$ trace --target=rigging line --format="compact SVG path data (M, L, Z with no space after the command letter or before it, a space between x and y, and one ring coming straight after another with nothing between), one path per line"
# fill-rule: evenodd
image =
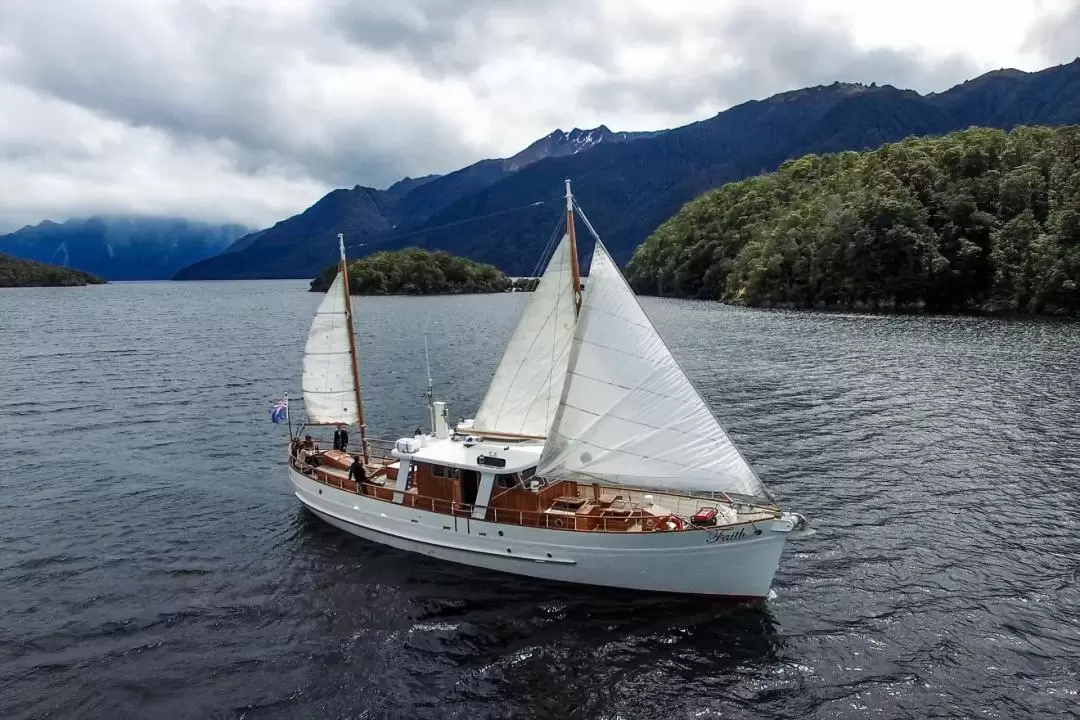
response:
M530 276L538 279L542 274L542 268L547 265L549 253L552 253L556 244L556 240L563 229L565 224L565 218L560 218L553 231L546 243Z
M548 368L547 387L547 394L545 408L545 434L550 434L553 418L551 415L552 381L555 371L556 343L552 342L551 356ZM562 288L567 270L564 263L559 266L559 282L558 287ZM552 329L553 338L557 339L558 335L558 324L554 323ZM564 218L556 229L556 234L565 222ZM557 314L558 301L556 299L556 312ZM555 410L556 414L558 410L556 406Z
M577 202L576 198L572 198L574 206L578 213L581 217L590 232L596 241L600 241L600 237Z
M413 236L470 223L510 213L517 212L544 205L551 201L542 200L529 204L497 211L482 215L475 216L461 220L437 226L423 228L403 234L393 235L388 237L372 236L371 242L349 244L344 247L355 249L361 247L383 244L395 240Z

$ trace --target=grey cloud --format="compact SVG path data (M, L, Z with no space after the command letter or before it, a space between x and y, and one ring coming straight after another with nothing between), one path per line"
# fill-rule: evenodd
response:
M690 117L704 107L719 108L786 90L839 80L886 83L922 91L942 90L977 73L975 65L962 56L929 59L917 50L859 49L849 29L836 21L826 23L807 18L802 4L792 1L737 5L730 14L714 13L706 19L684 20L675 15L636 13L625 5L606 13L605 4L565 0L542 3L520 0L495 3L478 1L400 0L385 7L335 0L327 22L356 46L393 53L435 77L470 75L497 63L500 56L522 45L550 51L579 65L599 70L599 77L588 82L575 98L575 105L607 117L636 112ZM629 48L672 59L656 74L643 75L623 67L618 51ZM709 43L712 52L704 57L682 58L678 50L688 41Z
M466 159L460 140L441 119L430 113L405 113L405 122L396 126L399 144L372 141L356 124L356 117L327 118L319 107L311 107L309 116L290 106L310 78L296 76L283 61L298 51L308 60L331 65L344 59L313 27L275 25L270 14L236 7L226 13L200 1L165 5L118 2L55 2L5 5L0 40L12 49L0 63L0 72L18 84L130 124L162 129L181 142L218 141L239 169L272 165L310 174L332 185L350 185L359 180L385 185L415 169L416 158L408 149L419 141L429 142L434 166L449 167Z
M269 211L257 188L279 205L279 216L300 210L326 188L357 184L385 186L402 177L451 170L487 156L509 155L556 127L588 122L620 129L643 129L699 119L705 112L788 89L837 80L889 83L921 90L940 89L977 72L964 58L926 59L919 51L861 50L843 24L814 21L798 0L775 0L755 6L700 3L690 19L676 7L619 0L498 0L171 0L162 3L143 0L0 0L0 134L0 216L42 211L58 187L78 210L101 203L159 206L179 197L198 213L213 214L238 197L244 223ZM1064 34L1046 40L1065 47L1073 36ZM632 64L642 52L651 59L642 67ZM186 186L204 177L207 191Z
M1025 43L1025 49L1037 51L1048 63L1068 63L1080 56L1080 0L1074 0L1062 14L1054 14L1040 18Z
M542 51L568 55L580 62L602 66L612 59L602 4L575 0L505 0L498 2L483 0L396 0L392 3L358 3L347 0L333 0L325 16L326 24L355 46L392 53L409 62L421 72L437 77L471 74L498 61L499 56L514 48L531 47Z
M674 66L655 78L621 77L597 84L583 92L582 100L607 111L627 111L660 105L675 113L687 113L703 106L723 108L745 100L763 98L778 92L837 81L888 84L921 91L942 90L977 73L975 66L963 56L953 56L940 60L928 60L915 51L905 52L889 49L860 49L844 26L815 22L802 17L796 6L743 6L704 32L711 40L711 55L692 67ZM666 35L653 34L653 41L660 46L678 44L682 28Z

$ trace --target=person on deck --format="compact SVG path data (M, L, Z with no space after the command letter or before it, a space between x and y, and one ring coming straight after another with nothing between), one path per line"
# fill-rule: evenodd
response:
M367 480L366 470L359 457L356 457L349 469L349 479L356 482L358 486Z
M338 450L344 452L347 450L348 440L348 433L344 425L339 425L334 434L333 446L335 450Z
M300 449L297 455L299 461L314 466L318 464L317 459L315 455L317 448L311 436L307 434L304 441L300 446Z

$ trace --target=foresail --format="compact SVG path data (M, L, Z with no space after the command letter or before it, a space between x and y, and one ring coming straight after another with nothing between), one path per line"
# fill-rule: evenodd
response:
M474 432L497 432L539 436L545 436L556 411L566 375L567 358L575 324L569 237L565 234L557 247L535 290L531 293L474 420Z
M767 497L767 491L714 416L659 335L606 250L597 242L589 272L588 286L575 331L562 398L537 470L539 476L590 482L604 482L668 490L726 492L758 497Z
M320 304L311 325L304 353L302 382L303 396L309 422L319 424L345 423L352 424L358 422L358 415L349 339L350 329L345 304L343 274L340 270Z

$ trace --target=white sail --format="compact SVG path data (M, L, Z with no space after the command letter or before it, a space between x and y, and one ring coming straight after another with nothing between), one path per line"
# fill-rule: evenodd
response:
M575 325L575 313L569 235L564 235L535 289L530 296L474 420L473 432L498 432L545 437L555 414L566 375L567 359Z
M302 389L309 423L317 424L358 423L358 413L349 336L352 331L346 310L343 272L339 270L332 284L319 306L310 328L303 359Z
M768 496L767 491L708 407L661 338L603 245L597 240L589 274L588 284L573 340L561 401L536 473L544 477L682 491L707 491L736 493L749 496Z

